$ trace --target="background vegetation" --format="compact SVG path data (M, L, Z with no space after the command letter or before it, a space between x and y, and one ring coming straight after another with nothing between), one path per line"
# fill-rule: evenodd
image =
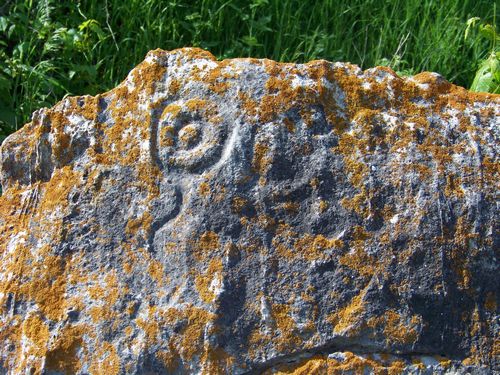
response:
M66 95L94 94L111 88L123 79L131 68L141 61L148 50L156 48L172 49L184 46L198 46L209 50L219 58L252 56L299 62L321 58L334 61L350 61L364 68L387 64L404 75L426 70L439 72L454 83L469 87L480 64L489 54L488 41L469 37L465 42L464 33L467 19L475 15L488 22L493 23L494 0L331 0L315 1L293 0L202 0L198 1L164 0L102 0L72 1L50 0L6 0L0 7L0 140L29 120L32 112L38 108L52 105Z

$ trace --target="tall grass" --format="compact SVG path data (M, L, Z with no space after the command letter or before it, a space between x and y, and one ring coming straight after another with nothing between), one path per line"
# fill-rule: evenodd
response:
M81 1L35 0L8 0L0 9L0 137L10 133L29 120L32 111L43 106L49 106L67 94L93 94L110 88L123 79L131 68L142 60L147 51L155 48L172 49L184 46L197 46L208 49L219 58L250 56L300 62L321 58L336 61L350 61L365 68L380 64L388 65L405 74L426 70L437 71L453 82L466 87L471 83L479 60L485 57L487 50L481 43L465 44L463 36L466 19L476 15L492 22L494 3L490 0L327 0L321 1L287 0L208 0L192 1L170 0L93 0Z

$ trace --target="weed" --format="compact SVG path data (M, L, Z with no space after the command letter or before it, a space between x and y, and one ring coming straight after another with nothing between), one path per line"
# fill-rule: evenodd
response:
M467 22L467 26L464 39L467 40L470 32L472 29L476 28L480 31L476 36L476 42L478 37L489 40L491 44L488 57L480 62L470 89L471 91L480 92L487 92L500 94L500 35L497 34L495 26L496 5L495 4L494 21L492 25L482 21L480 17L476 17L470 18Z

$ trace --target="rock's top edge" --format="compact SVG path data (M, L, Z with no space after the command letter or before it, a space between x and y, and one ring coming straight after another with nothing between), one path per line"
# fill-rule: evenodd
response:
M163 60L169 55L179 55L189 59L207 60L219 63L226 64L239 61L257 64L269 63L275 65L284 67L301 66L312 66L325 64L343 66L350 66L356 71L364 73L385 73L400 79L410 79L422 84L434 83L438 83L442 85L451 85L465 90L469 93L480 98L492 98L490 99L500 98L500 94L481 92L474 92L453 83L449 81L439 73L430 71L423 71L413 75L405 76L400 76L392 68L385 66L374 66L363 70L356 64L345 61L332 61L325 59L314 59L303 63L282 61L278 61L267 58L243 57L237 57L222 59L217 59L210 51L197 47L184 47L171 50L166 50L159 48L149 51L146 55L144 61L154 62Z
M385 66L375 66L362 70L357 64L341 61L331 61L324 59L315 59L304 63L290 62L282 62L267 58L241 57L218 59L209 51L198 47L184 47L171 50L164 50L159 48L149 51L142 62L138 63L129 74L132 73L146 63L151 64L157 64L161 66L167 67L167 61L169 57L177 57L185 61L209 61L221 66L226 66L236 62L248 63L258 65L272 66L279 69L286 68L291 68L301 66L314 68L327 65L333 67L346 67L352 72L359 75L375 76L382 80L386 76L393 78L407 81L411 81L419 85L430 85L431 91L437 90L437 94L444 92L455 90L459 90L462 95L465 93L469 96L471 100L478 100L482 101L487 100L500 101L500 94L487 93L483 92L473 92L463 87L450 82L443 76L436 72L424 71L411 76L400 76L392 68ZM90 98L103 96L116 90L116 87L95 96L86 94L69 96L56 103L55 106L67 99L76 98ZM48 108L44 107L34 112L34 114L39 111ZM119 86L125 83L126 79L118 85Z

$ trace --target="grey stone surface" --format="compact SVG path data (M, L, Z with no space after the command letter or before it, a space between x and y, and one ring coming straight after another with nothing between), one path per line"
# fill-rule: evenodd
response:
M152 50L118 87L101 95L66 98L50 109L36 111L31 122L5 140L0 150L0 173L3 192L0 202L0 360L6 373L131 374L196 373L219 374L294 373L402 373L406 374L489 373L499 370L499 318L498 221L500 96L471 93L430 72L403 79L387 68L360 69L350 64L315 61L305 64L283 64L268 60L240 59L217 61L208 52L196 49L168 51Z

